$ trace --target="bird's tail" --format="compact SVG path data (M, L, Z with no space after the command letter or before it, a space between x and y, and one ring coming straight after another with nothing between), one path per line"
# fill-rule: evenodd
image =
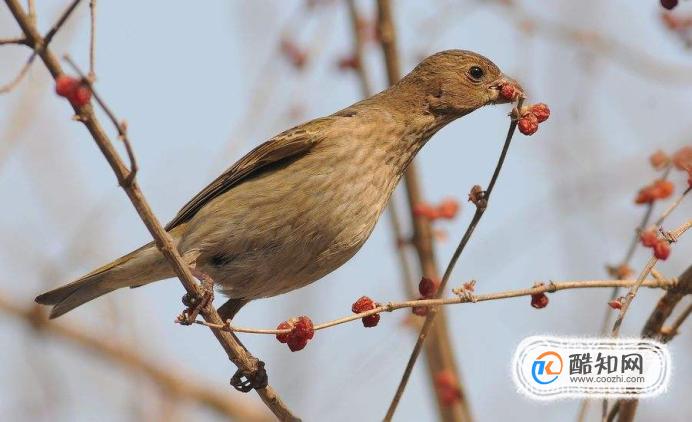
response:
M35 300L38 304L53 305L50 314L51 319L56 318L85 303L112 291L124 287L135 287L173 276L173 272L152 242L90 273L71 283L39 295Z

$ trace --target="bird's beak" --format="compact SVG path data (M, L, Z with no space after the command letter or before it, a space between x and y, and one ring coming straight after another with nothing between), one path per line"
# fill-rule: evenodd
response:
M489 103L496 104L512 103L524 95L524 91L520 84L515 80L503 74L501 74L497 80L490 85L489 90ZM511 92L512 96L506 96L507 92ZM512 89L502 88L506 86L513 88Z

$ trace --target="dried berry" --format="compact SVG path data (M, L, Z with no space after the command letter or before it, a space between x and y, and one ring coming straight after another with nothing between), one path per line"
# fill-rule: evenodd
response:
M439 283L431 279L426 277L422 277L421 281L419 283L419 291L423 298L430 298L434 297L435 293L436 293L439 286Z
M501 85L500 90L500 94L504 99L509 100L514 100L518 94L516 89L512 84L508 83L505 83Z
M671 251L670 245L666 240L661 239L653 246L654 256L658 259L662 260L666 260L669 256Z
M545 308L548 304L549 300L546 294L544 293L536 293L538 294L531 295L531 306L537 309Z
M643 246L648 247L654 247L658 242L658 238L656 234L653 230L645 230L640 233L640 239Z
M668 180L656 180L652 186L652 195L657 199L665 199L671 196L674 191L674 187L673 183Z
M530 113L525 113L518 121L518 127L521 133L528 136L533 135L538 129L538 118L534 114Z
M360 68L360 63L356 55L352 55L342 57L338 60L337 65L338 69L343 71L348 70L354 70Z
M363 296L353 303L352 308L352 313L360 313L368 311L373 309L377 306L368 296ZM375 314L364 317L361 319L364 327L372 327L376 326L379 322L380 318L380 314Z
M276 329L291 329L291 332L286 334L277 334L276 337L279 342L287 344L290 350L294 352L302 349L306 346L308 341L314 337L314 329L312 321L306 316L301 316L281 323Z
M287 333L283 334L277 334L276 337L278 341L282 343L286 343L290 337L291 333ZM277 326L277 330L279 330L292 329L293 328L291 324L287 321L284 321Z
M529 110L534 115L535 115L539 123L546 121L550 115L550 111L547 105L543 103L539 103L531 106Z

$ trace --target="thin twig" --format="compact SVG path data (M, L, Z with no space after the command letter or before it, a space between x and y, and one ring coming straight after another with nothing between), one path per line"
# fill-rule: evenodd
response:
M95 81L96 77L95 70L95 45L96 23L96 12L97 0L90 0L90 31L89 54L89 72L88 74L90 83L91 82Z
M579 281L551 282L530 288L505 291L479 295L475 295L459 290L456 297L440 299L424 299L395 302L389 302L381 304L370 310L350 315L313 326L314 331L321 330L358 320L368 316L402 309L418 307L432 307L499 300L518 297L535 295L542 293L553 293L563 290L620 287L630 287L636 284L639 280L579 280ZM266 329L238 327L229 322L220 325L210 324L203 321L195 321L195 323L232 332L273 335L290 333L292 329ZM675 289L679 282L675 279L654 280L644 280L642 286L654 289L661 289L668 290Z
M512 116L503 148L487 189L484 194L483 200L484 204L479 204L470 223L465 233L455 251L448 265L438 289L438 296L444 291L452 271L487 207L491 194L496 182L510 145L517 123L516 119ZM429 332L437 313L437 308L432 308L428 314L425 322L421 330L399 385L385 417L385 421L391 421L411 374L421 350L423 343ZM524 99L520 98L516 109L521 109Z
M170 264L190 297L200 299L204 296L202 291L169 235L163 228L154 214L135 180L128 184L122 186L154 240L157 247ZM85 125L107 160L121 185L126 179L129 171L106 135L90 104L82 106L73 106L75 113L79 116L78 120ZM35 46L44 46L36 51L54 78L64 73L57 57L47 48L47 44L34 25L28 18L17 0L5 0L12 14L27 38ZM257 361L232 334L219 330L211 329L213 333L226 352L230 360L241 370L246 373L253 373L257 368ZM280 420L293 420L297 419L281 400L271 386L256 390L265 403ZM199 310L203 318L209 323L223 323L210 300Z
M28 72L37 55L46 49L55 35L67 20L81 0L73 0L69 7L64 11L56 22L46 34L44 37L33 38L25 36L25 44L33 48L33 51L15 78L5 85L0 87L0 95L10 92L18 85ZM30 15L26 17L27 23L31 25L35 28L36 17ZM33 8L33 1L29 1L29 7Z
M679 278L677 286L669 290L660 298L646 322L641 333L642 338L652 338L657 339L664 343L670 341L675 335L677 331L692 310L692 305L689 305L677 319L673 323L673 330L667 332L663 327L665 321L669 318L677 304L681 301L684 296L689 294L692 289L692 266L689 266ZM620 400L613 407L611 411L608 415L608 420L612 421L619 413L618 422L629 422L633 420L638 404L638 400Z
M86 76L71 58L69 55L65 55L64 59L82 79L87 85L91 91L94 98L99 105L103 110L118 132L118 137L123 143L125 147L129 162L129 170L128 174L121 183L121 186L130 185L136 176L138 170L138 166L135 155L127 134L127 125L126 121L119 121L114 113L98 93L95 89L92 78Z
M437 400L438 413L443 421L471 421L472 417L464 388L454 355L444 310L441 309L436 323L432 328L425 355L428 366L428 375L430 382L434 385L436 375L443 371L453 373L456 379L459 395L459 399L447 406L443 405L443 400ZM423 201L423 195L420 186L416 162L415 159L408 167L404 176L404 186L407 196L409 212L412 221L413 233L411 239L417 255L421 272L424 276L434 279L439 279L439 272L435 258L432 228L429 220L415 213L414 208ZM396 32L390 0L377 0L377 29L386 66L388 85L396 83L400 77L400 66L397 45ZM440 395L436 388L435 393Z
M16 38L4 39L0 39L0 46L3 45L23 45L28 46L28 42L26 38L22 37L18 37Z

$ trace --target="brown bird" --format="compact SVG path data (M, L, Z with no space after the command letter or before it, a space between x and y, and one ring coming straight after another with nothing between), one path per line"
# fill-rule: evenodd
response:
M219 309L225 318L231 317L250 300L278 295L308 285L343 265L357 252L370 235L400 178L415 155L436 132L454 120L488 104L510 102L499 94L501 86L508 83L521 90L513 80L506 78L490 60L473 52L450 49L428 57L400 81L382 92L326 117L316 119L281 133L248 153L187 203L166 227L181 254L196 270L209 276L219 291L231 299ZM37 303L53 306L49 317L55 318L93 299L120 288L139 286L175 276L172 269L152 242L70 283L38 296Z

